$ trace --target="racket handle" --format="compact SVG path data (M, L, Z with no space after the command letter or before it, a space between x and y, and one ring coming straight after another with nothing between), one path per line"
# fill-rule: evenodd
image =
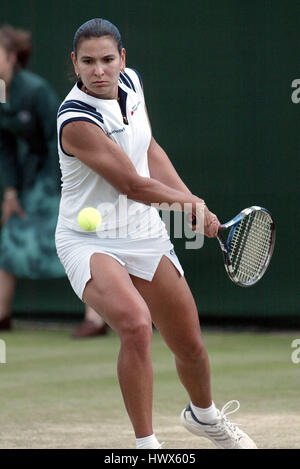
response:
M197 219L195 215L190 213L191 214L188 214L189 221L191 222L192 226L196 226L197 222ZM224 226L220 224L218 230L221 230L225 228Z
M197 219L195 215L191 213L189 215L188 213L188 218L192 225L192 226L196 226L197 223Z

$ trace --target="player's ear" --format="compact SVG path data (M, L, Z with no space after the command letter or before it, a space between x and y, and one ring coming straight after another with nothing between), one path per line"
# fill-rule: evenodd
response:
M126 63L126 50L123 48L121 52L121 67L120 71L124 72L125 71Z
M78 78L79 74L80 76L77 64L77 60L76 59L75 54L72 50L71 55L71 59L73 63L75 73L77 76Z

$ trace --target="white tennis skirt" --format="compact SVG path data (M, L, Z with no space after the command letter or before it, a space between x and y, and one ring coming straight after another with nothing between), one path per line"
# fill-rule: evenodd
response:
M113 239L109 238L101 238L95 232L87 233L77 232L58 223L55 238L58 256L65 270L74 291L81 300L86 284L91 279L90 264L90 258L95 253L101 253L106 254L117 260L121 265L125 267L129 274L151 281L163 255L169 258L182 277L184 272L180 263L174 251L174 247L169 238L165 240L165 237L140 239L120 238Z

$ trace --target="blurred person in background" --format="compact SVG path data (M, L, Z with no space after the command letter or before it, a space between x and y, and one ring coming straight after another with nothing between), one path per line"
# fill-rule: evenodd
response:
M25 69L32 52L31 33L8 25L2 25L0 29L0 79L4 81L6 97L0 105L0 180L3 192L1 225L2 224L0 247L0 329L9 330L12 326L11 316L17 278L41 279L48 278L57 278L66 276L57 256L54 239L59 204L60 188L60 172L58 160L57 145L56 116L59 103L58 99L48 82L39 76ZM89 337L106 333L107 326L98 314L88 307L83 323L73 333L73 337Z

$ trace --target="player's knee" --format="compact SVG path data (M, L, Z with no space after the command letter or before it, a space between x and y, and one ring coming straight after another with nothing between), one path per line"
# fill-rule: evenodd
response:
M125 319L120 330L120 337L122 345L128 347L137 349L141 351L145 350L150 345L152 336L152 324L150 314L148 310L142 311L136 309L135 314L127 315L127 319Z
M194 340L196 341L190 343L188 347L184 347L179 348L176 354L176 358L180 360L186 361L197 362L201 361L206 360L207 356L207 353L204 345L202 341L203 340Z

